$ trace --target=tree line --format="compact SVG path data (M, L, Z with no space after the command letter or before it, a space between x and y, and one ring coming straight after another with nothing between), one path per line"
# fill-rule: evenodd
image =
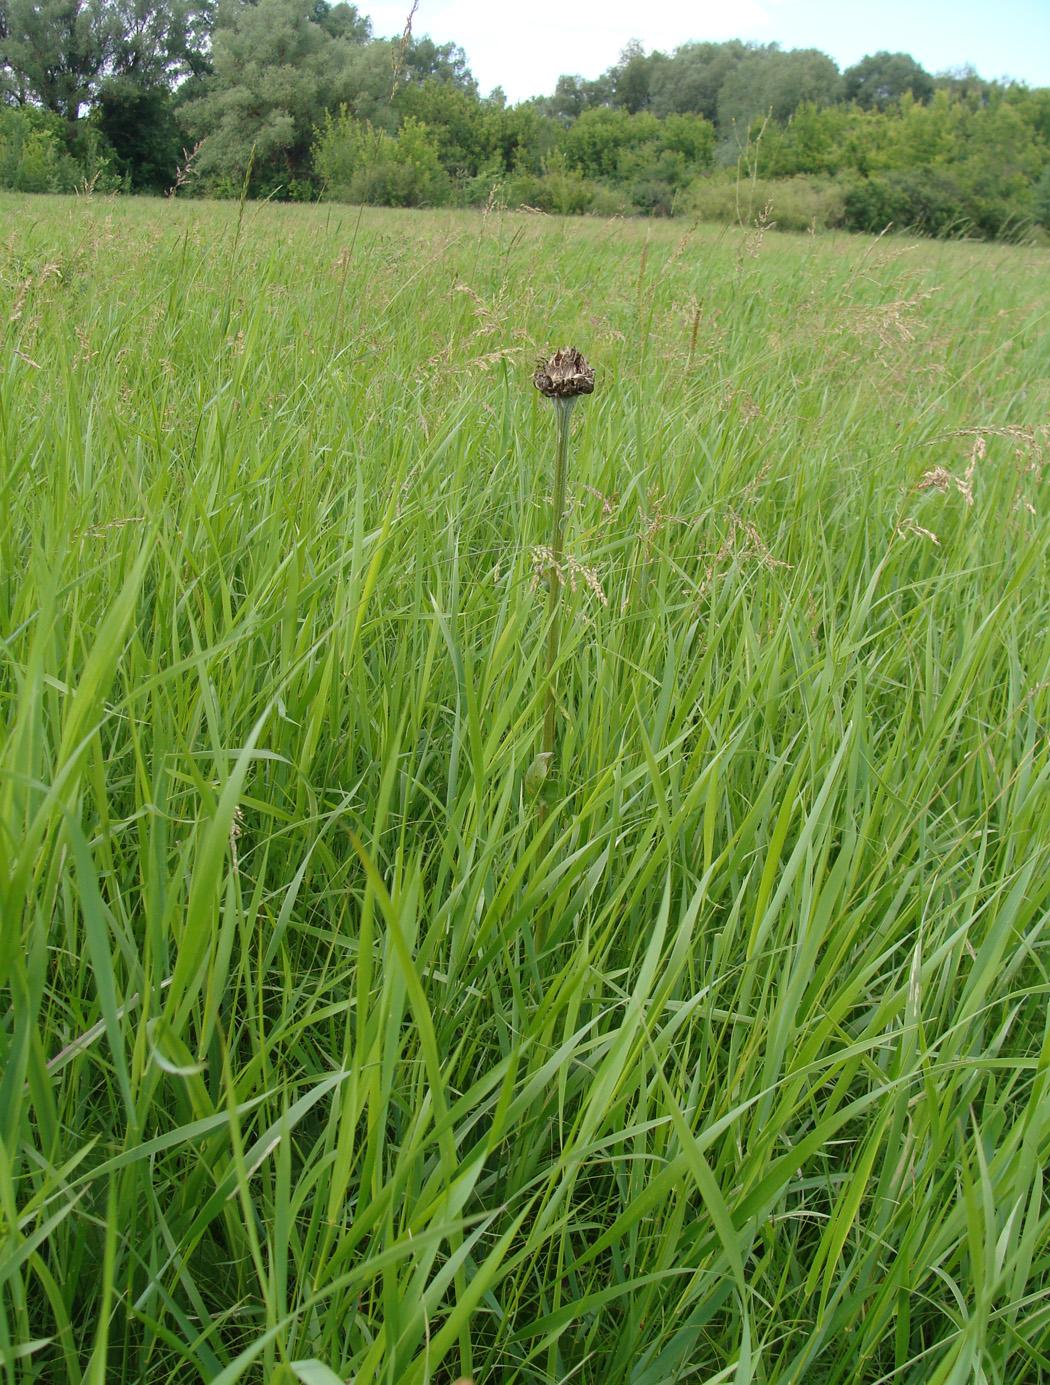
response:
M312 0L0 0L0 187L29 191L99 190L312 200L321 197L399 206L522 205L552 212L737 217L761 215L784 226L838 226L876 232L891 224L936 235L1045 236L1050 225L1050 90L982 78L972 71L933 75L905 53L875 52L843 72L824 52L734 41L685 43L668 54L632 43L600 78L561 75L552 94L510 106L499 88L483 97L460 46L412 35L379 38L356 5Z

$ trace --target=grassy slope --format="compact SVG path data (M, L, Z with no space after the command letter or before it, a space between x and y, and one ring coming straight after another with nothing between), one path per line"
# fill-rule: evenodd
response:
M0 1347L4 1382L441 1381L468 1370L482 1382L1050 1380L1050 1225L1040 1172L1050 1153L1047 913L1050 896L1050 316L1045 253L1008 248L766 236L658 226L386 213L180 204L0 199L3 355L0 359L0 1023ZM521 780L540 743L543 602L530 549L543 542L555 422L528 382L537 349L570 341L593 357L600 387L575 413L571 505L558 802L542 829Z

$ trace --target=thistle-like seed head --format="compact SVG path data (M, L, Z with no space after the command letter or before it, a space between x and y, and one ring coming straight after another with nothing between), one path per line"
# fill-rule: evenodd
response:
M550 399L571 399L593 392L595 377L593 368L588 364L584 356L575 348L565 348L558 351L547 361L539 365L534 375L534 384L541 393Z

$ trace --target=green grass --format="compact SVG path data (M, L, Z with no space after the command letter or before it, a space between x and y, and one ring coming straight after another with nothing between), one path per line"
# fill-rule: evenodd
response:
M1050 908L1050 320L1046 254L1035 250L492 216L6 197L0 201L0 1266L0 1381L60 1385L112 1382L494 1382L921 1382L926 1385L1050 1380L1048 912ZM521 783L541 744L546 604L532 549L547 542L554 413L529 383L537 351L571 342L597 365L598 390L575 409L559 683L559 748L546 817Z

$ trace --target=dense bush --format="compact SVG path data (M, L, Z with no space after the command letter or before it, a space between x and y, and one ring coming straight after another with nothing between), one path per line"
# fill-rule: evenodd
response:
M1036 222L1044 227L1050 229L1050 164L1048 164L1033 189L1033 216Z
M88 125L80 125L71 135L61 117L34 107L6 107L0 104L0 188L24 192L49 193L68 193L83 188L104 192L126 191L127 182L116 165L112 150L98 131Z
M330 196L361 203L408 207L442 204L450 200L451 180L441 165L436 142L427 126L413 117L407 117L395 137L365 121L358 120L344 107L335 119L328 115L319 131L314 150L314 167Z
M890 172L856 180L849 185L845 194L845 223L849 229L878 233L890 227L915 231L934 236L970 235L976 228L966 211L964 193L957 180L943 170L918 169Z
M681 205L681 210L706 221L737 222L749 225L761 220L779 229L796 231L833 229L844 226L846 217L846 191L842 184L827 178L799 175L792 178L743 180L724 175L701 179L691 186Z
M30 107L6 108L0 106L0 187L23 192L71 192L85 177L84 171L66 149L63 124L59 117Z
M1014 238L1032 222L1031 203L1021 195L1012 198L1001 191L983 197L979 187L968 186L962 175L954 170L931 167L893 171L852 181L846 186L844 223L848 229L877 233L889 226L938 237L974 236L986 239Z

